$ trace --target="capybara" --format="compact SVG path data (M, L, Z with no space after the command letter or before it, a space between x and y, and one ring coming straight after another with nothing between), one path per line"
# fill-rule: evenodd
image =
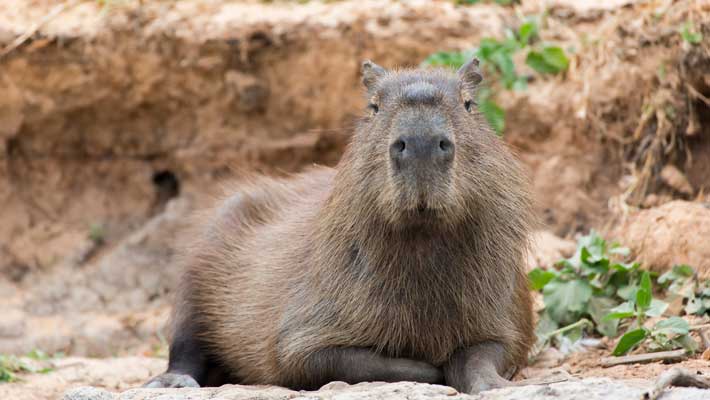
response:
M168 371L145 384L149 387L214 386L227 383L279 385L295 389L313 390L331 381L412 381L446 384L468 394L504 385L518 367L524 364L533 339L531 300L524 265L529 230L534 220L527 183L518 161L488 126L475 101L482 76L475 58L455 72L442 69L389 71L367 60L362 65L363 82L367 90L368 112L360 121L336 169L319 167L287 179L255 178L224 200L201 224L203 229L186 251L185 270L174 308Z

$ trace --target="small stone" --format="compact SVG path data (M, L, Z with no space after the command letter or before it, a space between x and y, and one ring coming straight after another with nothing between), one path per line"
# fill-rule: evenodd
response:
M326 390L338 390L346 388L351 385L348 384L348 383L340 381L334 381L325 385L320 388L321 391Z
M63 400L115 400L117 396L112 393L102 389L91 387L78 387L80 388L71 389L66 392L63 397Z

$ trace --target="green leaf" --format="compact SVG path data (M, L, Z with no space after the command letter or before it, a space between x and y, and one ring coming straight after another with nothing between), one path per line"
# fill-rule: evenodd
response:
M625 354L644 340L645 340L648 335L648 331L644 328L640 328L630 331L626 332L621 338L614 349L612 353L615 356L620 356Z
M685 335L689 333L690 327L689 323L685 319L675 316L660 321L656 323L653 329L653 333L657 333L662 334L669 336L673 334L676 335Z
M539 336L547 336L552 332L558 329L559 325L546 313L543 313L541 316L535 329L536 334Z
M479 100L479 104L478 108L483 115L491 126L496 132L499 136L502 135L503 131L505 127L505 112L499 105L489 98L482 99L484 100Z
M542 54L536 51L530 51L527 56L525 61L527 65L528 65L536 71L540 73L555 73L558 71L546 63Z
M546 310L555 321L561 324L567 324L576 321L581 314L586 311L587 304L592 295L592 288L587 281L579 280L574 280L566 282L556 280L552 280L543 288L543 299L545 304Z
M633 317L635 314L635 310L634 306L632 302L625 302L616 307L610 309L608 314L603 317L603 321L608 321L616 319L620 319Z
M473 57L473 50L463 51L439 52L432 54L422 62L422 66L447 67L456 69L461 67L466 62Z
M566 337L572 343L574 343L578 341L583 338L584 332L584 327L580 326L569 330L565 332L564 337Z
M689 278L693 276L694 272L693 268L684 264L676 265L670 270L661 275L658 279L658 284L663 284Z
M544 270L540 268L535 268L528 273L528 277L530 282L530 286L532 290L537 291L541 290L545 285L553 279L556 275L555 273L550 271Z
M558 329L558 324L545 312L543 312L535 328L536 340L535 348L541 350L545 348L551 338L551 333Z
M528 78L524 76L518 76L514 83L513 84L512 89L516 91L523 91L527 89L527 86Z
M560 47L554 46L546 46L540 51L530 51L526 58L526 64L538 72L545 74L556 74L567 69L569 61L564 52Z
M46 360L50 359L49 355L48 355L43 351L38 349L34 349L28 353L27 356L28 357L35 360Z
M679 264L681 265L677 265L673 266L672 271L679 276L689 277L693 276L695 272L693 268L691 266L684 264Z
M517 75L515 71L515 67L510 53L506 51L497 51L492 54L490 58L500 72L501 73L503 82L506 88L510 89L513 85L517 79Z
M695 314L700 315L704 314L705 310L702 299L693 297L693 298L688 300L685 309L686 314L692 315Z
M588 311L594 322L595 322L597 331L603 335L609 337L615 337L617 334L619 319L604 320L605 316L609 314L614 307L617 306L617 302L608 297L597 297L595 296L590 299L588 306Z
M685 349L688 353L693 354L698 350L699 346L697 342L693 338L686 334L678 337L673 340L676 343L681 347Z
M621 247L617 245L614 245L609 251L610 254L619 255L623 257L627 257L630 253L630 249L626 247Z
M642 311L648 309L651 303L652 295L652 289L650 275L646 270L642 276L639 288L636 294L636 306Z
M640 263L634 262L630 263L616 263L611 266L611 268L617 271L622 272L632 272L636 270L640 267Z
M693 31L693 27L691 22L687 21L679 30L682 38L685 42L692 44L698 44L702 42L703 37L702 33Z
M518 39L521 45L524 46L528 45L533 38L537 35L538 29L537 23L531 19L526 22L519 27L518 34Z
M631 299L635 299L637 291L638 291L638 286L634 285L628 285L626 286L620 287L617 291L617 295L623 299L629 301L631 301Z
M649 317L658 317L662 315L666 310L668 308L669 304L663 301L656 299L652 299L648 309L644 312Z
M555 46L548 46L543 49L542 53L545 60L547 64L552 66L557 69L558 72L566 70L569 64L569 60L565 54L564 50L559 47Z

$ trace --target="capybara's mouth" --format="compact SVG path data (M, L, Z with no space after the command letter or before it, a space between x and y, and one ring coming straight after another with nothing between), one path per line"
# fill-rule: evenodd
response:
M436 209L424 202L421 202L416 208L412 210L412 217L418 220L422 220L435 219L438 213Z

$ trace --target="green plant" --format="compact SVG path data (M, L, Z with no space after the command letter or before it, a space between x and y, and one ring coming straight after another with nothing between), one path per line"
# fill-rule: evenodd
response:
M53 368L49 367L43 367L39 368L27 363L17 356L0 354L0 382L13 382L19 380L16 374L20 372L39 373L47 373L53 371ZM37 360L45 360L49 358L42 352L38 350L34 350L28 354L28 357Z
M99 223L94 223L90 225L88 235L89 239L97 245L102 245L105 241L105 229L103 224Z
M685 301L684 312L689 315L704 315L710 313L710 280L706 280L700 284L694 270L689 265L676 265L669 271L659 277L658 283L664 286L671 294L682 296Z
M544 46L539 50L531 50L528 54L526 60L526 64L540 73L556 74L567 69L569 61L564 52L560 47L554 46Z
M616 259L628 255L629 250L616 244L609 244L594 231L579 239L576 252L571 258L557 262L558 269L545 270L537 268L528 273L532 289L542 290L545 307L543 314L559 327L570 324L582 318L594 320L596 331L603 335L613 337L617 334L618 321L604 320L605 316L615 307L636 293L639 263L621 263Z
M703 39L702 33L693 30L693 24L689 21L685 22L678 30L683 40L684 41L693 45L701 43Z
M652 339L657 349L666 349L675 345L682 346L686 341L689 330L689 324L681 318L675 317L660 321L651 329L645 328L644 323L648 318L661 316L668 307L667 303L653 298L651 278L649 272L644 272L642 276L634 298L610 310L609 314L604 317L604 321L634 318L626 333L622 336L612 353L617 356L625 354L648 338Z
M609 244L594 231L579 239L577 249L573 257L558 262L555 269L536 268L529 273L530 286L534 290L542 290L544 307L537 330L539 345L549 343L552 336L561 334L574 341L580 338L584 330L594 330L603 336L616 337L620 327L625 328L625 332L619 339L613 351L613 355L623 355L643 343L650 351L669 350L684 347L689 353L697 350L697 344L689 335L690 327L687 321L677 316L659 320L650 328L646 326L647 319L660 317L668 308L668 303L653 297L653 273L640 271L640 263L620 261L629 256L629 250L616 244ZM672 295L675 291L683 293L687 300L686 313L710 310L710 287L693 285L695 274L692 268L686 265L678 265L658 278L658 285Z
M529 77L518 73L514 60L514 55L520 51L527 50L526 64L539 74L556 74L566 70L569 62L564 52L560 47L543 44L535 44L539 30L539 25L536 18L526 18L523 22L515 31L508 29L503 39L489 38L482 39L478 48L463 51L439 52L432 54L423 61L423 66L436 66L458 68L471 58L475 56L479 59L485 74L490 77L486 86L481 88L477 95L478 108L498 134L502 134L505 127L505 111L493 100L501 90L526 90Z
M38 349L34 349L28 353L26 357L33 359L33 360L42 361L49 360L51 357L43 351Z
M691 291L687 298L688 300L684 310L686 314L693 315L704 315L710 313L710 284L706 281L699 289L698 291Z

